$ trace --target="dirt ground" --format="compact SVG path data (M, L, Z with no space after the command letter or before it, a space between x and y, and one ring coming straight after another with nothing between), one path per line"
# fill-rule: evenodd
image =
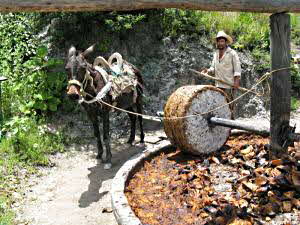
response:
M112 212L109 192L112 180L119 168L132 156L144 150L135 146L128 146L124 143L128 137L125 138L112 138L112 161L113 167L109 170L104 170L102 165L96 158L96 143L92 137L82 144L76 144L69 146L67 152L57 154L51 157L53 167L40 169L38 175L32 177L24 184L22 193L16 193L18 201L16 201L13 207L17 214L17 224L23 225L27 224L34 225L99 225L117 225ZM157 124L155 128L150 126L146 132L146 138L145 140L147 145L156 145L165 135L161 126L157 130ZM296 115L296 121L298 125L298 133L300 126L300 117ZM265 125L269 122L264 120ZM253 119L248 121L253 123ZM256 122L261 125L261 121Z

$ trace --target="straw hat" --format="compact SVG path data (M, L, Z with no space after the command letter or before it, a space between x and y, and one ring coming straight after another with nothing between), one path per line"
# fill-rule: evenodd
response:
M225 38L228 42L230 44L234 43L233 42L233 39L223 31L219 31L216 37L216 40L221 37Z

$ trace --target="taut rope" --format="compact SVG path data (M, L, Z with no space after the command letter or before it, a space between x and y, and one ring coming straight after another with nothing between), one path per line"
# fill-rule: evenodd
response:
M117 110L131 114L138 116L142 116L145 119L162 122L160 121L165 120L171 120L184 119L188 118L195 117L207 114L217 110L236 101L241 98L247 94L251 92L253 92L254 88L264 81L265 80L271 77L273 73L283 70L289 69L292 67L284 67L286 68L282 68L274 70L270 72L265 73L253 86L244 93L238 97L227 103L219 106L213 109L206 112L187 116L179 117L164 117L152 116L138 113L126 110L112 105L106 102L101 99L96 99L96 97L90 101L84 100L81 101L89 104L96 102L107 105L108 106Z

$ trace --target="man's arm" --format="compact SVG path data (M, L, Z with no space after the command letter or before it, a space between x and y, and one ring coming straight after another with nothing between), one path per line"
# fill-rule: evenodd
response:
M240 86L240 76L234 76L234 88L239 88Z

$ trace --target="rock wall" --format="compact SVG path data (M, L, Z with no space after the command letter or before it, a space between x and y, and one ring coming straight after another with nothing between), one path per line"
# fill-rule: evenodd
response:
M112 32L105 28L95 21L90 21L87 23L80 23L72 26L66 25L65 21L58 19L53 19L48 34L50 36L58 32L62 35L60 39L51 42L52 53L60 57L65 57L68 49L72 44L78 48L85 49L96 42L96 51L91 57L91 59L100 55L106 57L115 52L119 52L128 61L134 64L141 70L146 84L145 97L145 114L155 114L157 110L162 110L167 99L176 89L184 85L199 84L212 84L214 83L197 76L188 70L191 69L199 70L205 67L209 67L214 50L213 41L209 40L204 36L195 34L191 35L181 35L176 38L164 36L162 28L154 21L150 19L145 20L128 30L116 32ZM248 117L266 113L265 105L266 101L253 96L251 93L238 100L236 117ZM242 75L241 86L248 88L255 84L261 74L257 74L254 69L254 63L249 52L238 52L242 65ZM262 85L258 88L262 91ZM76 33L71 31L76 29Z

